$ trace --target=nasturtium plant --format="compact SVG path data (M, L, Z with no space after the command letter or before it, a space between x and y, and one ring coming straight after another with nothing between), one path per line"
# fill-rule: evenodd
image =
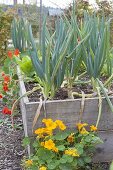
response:
M52 119L43 119L42 121L44 125L44 126L37 129L33 132L37 135L35 140L33 144L32 145L34 148L34 152L30 157L29 159L25 158L23 161L23 165L26 170L36 170L34 169L43 170L77 170L86 167L86 165L90 163L92 159L92 147L94 150L96 145L102 142L102 140L98 137L96 133L97 129L98 128L93 125L89 127L87 123L78 123L73 131L69 130L68 129L64 123L60 120L53 121ZM24 144L25 145L25 140L23 140ZM26 141L26 145L28 145L28 142L27 143Z
M16 61L16 57L19 57L19 50L17 49L14 50L16 51L8 51L7 56L7 57L4 61L4 65L2 67L2 71L0 75L1 82L0 87L0 97L5 105L3 109L2 108L2 113L6 115L10 115L12 114L11 109L13 104L18 97L19 88L18 85L18 77L16 73L16 65L17 67Z

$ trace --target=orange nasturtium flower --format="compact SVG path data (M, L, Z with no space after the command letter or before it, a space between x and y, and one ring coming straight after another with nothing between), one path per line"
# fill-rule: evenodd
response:
M9 89L7 85L8 84L4 84L3 88L3 92L4 90L5 92L9 91Z
M18 56L20 52L19 49L15 49L14 54L16 56Z
M4 107L2 111L2 113L7 115L11 115L11 111L8 107Z
M9 75L5 75L3 78L5 83L6 81L7 83L10 82L10 76Z
M97 131L97 127L93 125L90 126L91 131Z
M8 51L7 54L10 59L12 59L13 55L12 51Z
M26 162L25 160L25 165L28 167L32 165L33 165L33 161L31 160L27 160Z

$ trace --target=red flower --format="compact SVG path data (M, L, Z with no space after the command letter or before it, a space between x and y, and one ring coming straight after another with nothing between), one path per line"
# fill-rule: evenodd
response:
M8 53L7 54L10 59L12 59L13 55L12 51L8 51Z
M3 84L3 86L8 86L8 82L4 81Z
M3 114L11 115L11 111L8 107L4 107L2 111Z
M7 84L4 84L3 89L5 92L8 91L9 91Z
M20 52L18 49L15 49L14 54L16 56L18 56Z
M2 94L0 94L0 99L3 98Z
M4 71L3 73L2 71L2 77L6 76L5 75Z
M10 82L10 76L5 75L4 78L4 82Z

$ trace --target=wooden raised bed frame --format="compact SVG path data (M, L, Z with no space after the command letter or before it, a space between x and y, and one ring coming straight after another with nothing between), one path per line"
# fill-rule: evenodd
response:
M95 162L108 162L113 160L113 114L110 109L107 103L105 98L103 98L102 105L102 113L98 128L99 129L98 133L101 138L104 142L103 144L99 144L96 150L96 153L93 160ZM62 100L46 101L46 112L47 118L51 118L54 120L59 119L63 120L64 123L71 128L75 128L76 123L78 123L80 116L79 111L80 113L81 105L81 99L75 99L73 100L69 99L67 100ZM23 97L20 102L20 105L22 116L24 127L25 136L33 137L32 130L32 125L35 114L39 104L39 102L29 102L29 101L28 97ZM84 111L82 115L82 122L88 123L89 125L94 124L95 126L98 115L98 99L97 97L95 98L89 98L85 99ZM22 95L26 93L26 91L24 83L21 77L22 76L19 76L20 93L20 95ZM42 107L40 116L39 117L34 129L35 129L41 126L41 120L45 117L43 107ZM111 97L111 101L113 102L113 97ZM20 75L19 69L18 70L19 75Z

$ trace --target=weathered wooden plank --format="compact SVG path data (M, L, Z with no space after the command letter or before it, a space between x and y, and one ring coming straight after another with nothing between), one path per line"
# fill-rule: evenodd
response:
M100 138L102 139L104 143L103 144L99 144L96 149L96 152L94 156L93 161L94 162L98 163L99 162L111 162L113 159L113 131L100 131L99 134Z
M27 123L26 119L27 121L26 116L26 109L25 104L23 98L20 100L20 109L22 114L22 118L24 130L25 137L29 137L28 136L30 137L28 133L28 129L29 123L27 125ZM28 145L27 148L28 155L30 155L31 152L30 145ZM20 93L20 95L21 95L21 94Z
M20 101L20 111L21 109L23 123L25 136L28 136L28 132L27 127L28 129L26 118L26 109L22 98Z
M26 90L22 77L21 72L18 66L17 68L17 72L19 80L20 94L20 96L22 96L26 94ZM24 103L25 103L29 102L28 98L29 97L25 96L22 98Z
M66 101L66 100L64 101L50 101L45 104L46 108L46 114L48 118L52 118L53 120L58 119L60 119L64 121L67 125L68 126L73 127L71 128L75 127L75 125L80 119L80 114L79 116L81 101L71 100ZM87 122L89 124L96 124L97 119L98 115L98 100L96 99L87 99L85 102L84 112L82 115L82 120L83 122ZM103 99L103 104L102 113L99 125L99 130L109 130L113 129L113 114L110 109L105 99ZM28 134L32 135L31 134L30 129L31 129L33 120L37 109L38 107L38 103L26 103L26 107L27 113L26 117L28 124ZM42 107L40 118L39 116L36 126L37 127L41 126L41 121L44 117L44 111ZM113 99L112 100L113 102Z

